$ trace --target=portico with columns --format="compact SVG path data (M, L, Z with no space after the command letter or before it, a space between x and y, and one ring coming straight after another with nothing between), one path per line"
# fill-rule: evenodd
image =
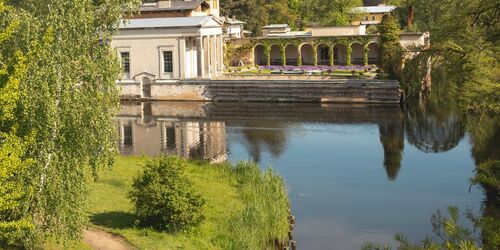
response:
M150 98L165 84L171 84L175 82L190 79L212 79L221 75L224 69L223 54L223 24L219 17L219 7L218 0L206 1L195 0L191 1L179 0L146 2L141 5L141 13L123 22L120 26L119 32L113 38L111 44L121 61L123 72L122 78L116 82L120 86L122 96L130 96L144 98Z

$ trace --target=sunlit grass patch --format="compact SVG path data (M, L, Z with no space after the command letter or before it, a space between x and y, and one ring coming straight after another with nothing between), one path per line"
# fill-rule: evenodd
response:
M186 171L193 184L206 201L203 210L205 220L197 227L190 231L174 234L156 231L152 229L138 226L138 222L133 209L133 205L127 198L127 194L130 190L133 178L139 174L146 159L141 157L121 157L117 161L113 169L102 172L99 181L93 185L92 197L88 209L91 223L104 230L121 235L136 247L140 249L170 249L174 248L191 249L266 249L273 248L275 242L286 242L288 233L288 211L289 207L287 193L282 179L270 170L263 173L255 164L241 163L236 166L225 164L212 165L204 162L189 161Z

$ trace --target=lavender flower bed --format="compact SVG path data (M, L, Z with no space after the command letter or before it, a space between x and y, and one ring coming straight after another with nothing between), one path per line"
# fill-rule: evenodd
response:
M259 69L264 70L279 70L290 71L294 70L311 71L318 71L316 70L324 71L333 70L331 71L340 70L344 70L353 71L351 70L359 71L372 70L377 68L378 67L372 65L362 66L358 65L348 66L342 66L337 66L299 66L259 66Z

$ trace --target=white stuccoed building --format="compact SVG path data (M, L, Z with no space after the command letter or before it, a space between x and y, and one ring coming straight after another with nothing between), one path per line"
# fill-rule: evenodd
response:
M124 96L148 98L155 89L161 89L162 85L186 79L209 79L221 75L224 69L223 56L223 25L219 18L219 0L175 0L165 1L162 0L141 5L140 13L131 19L125 21L120 27L119 32L113 39L112 46L117 52L121 60L123 69L123 76L117 83L121 88L121 95Z

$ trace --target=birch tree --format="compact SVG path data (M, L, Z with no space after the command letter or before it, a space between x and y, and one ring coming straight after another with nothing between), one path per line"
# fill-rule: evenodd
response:
M8 110L2 110L1 132L9 136L2 136L0 150L7 148L17 154L0 155L1 168L17 160L19 167L31 163L30 167L10 168L9 172L17 169L23 173L21 179L9 174L14 185L21 183L26 190L22 190L17 207L6 210L0 209L0 244L20 244L24 247L33 247L29 242L10 242L11 235L1 235L1 224L9 222L11 211L16 211L16 219L22 219L32 226L34 239L42 240L49 236L62 240L72 240L78 238L86 221L84 210L89 184L98 168L111 165L116 152L115 145L116 136L112 119L118 104L118 92L115 82L120 72L120 67L114 51L110 48L109 43L124 13L128 13L138 5L138 0L2 0L1 10L10 9L20 17L12 22L7 15L1 15L0 25L16 24L17 28L12 30L0 48L0 65L7 69L0 79L1 87L8 88L8 96L2 95L2 103L11 103ZM11 60L17 56L24 66L16 71L16 64ZM12 141L18 138L30 138L23 143Z

